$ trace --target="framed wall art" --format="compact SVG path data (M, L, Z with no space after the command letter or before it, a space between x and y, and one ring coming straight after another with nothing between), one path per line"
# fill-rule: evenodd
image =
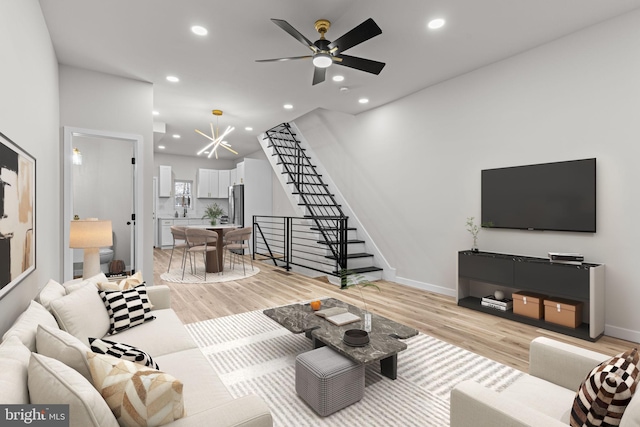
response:
M17 285L36 268L35 246L36 242L35 216L36 212L35 205L36 181L35 177L36 165L35 159L7 137L0 132L0 298L4 297L9 291Z

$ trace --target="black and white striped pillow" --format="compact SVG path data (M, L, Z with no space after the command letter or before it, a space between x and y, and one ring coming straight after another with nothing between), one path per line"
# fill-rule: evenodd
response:
M149 301L145 285L140 285L132 289L121 291L104 291L100 290L99 293L106 307L110 320L110 326L109 333L114 334L154 319L156 318L151 313L151 305Z
M159 370L157 363L155 363L149 354L133 346L127 344L114 342L108 340L93 338L88 338L91 350L95 353L103 354L113 356L120 359L126 360Z

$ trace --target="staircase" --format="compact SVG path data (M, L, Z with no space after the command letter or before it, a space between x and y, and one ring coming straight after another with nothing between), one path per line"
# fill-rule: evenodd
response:
M383 269L374 265L374 255L366 251L366 242L358 238L357 228L349 225L349 218L343 211L335 196L313 163L298 139L290 124L284 123L266 131L262 145L268 155L273 156L272 163L276 172L282 174L285 179L286 189L296 200L303 217L309 225L309 229L317 234L317 238L315 242L324 254L324 258L334 261L336 268L325 273L340 277L342 270L376 280L376 273L380 276Z

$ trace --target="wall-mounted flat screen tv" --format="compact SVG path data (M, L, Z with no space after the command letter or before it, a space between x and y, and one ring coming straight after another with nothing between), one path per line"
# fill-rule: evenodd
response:
M579 160L482 170L481 175L481 221L484 227L517 229L567 231L596 233L596 158Z

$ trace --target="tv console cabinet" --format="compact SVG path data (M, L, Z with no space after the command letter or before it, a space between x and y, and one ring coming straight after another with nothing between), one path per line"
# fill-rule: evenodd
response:
M457 305L579 338L595 342L604 332L604 307L605 265L585 263L578 265L552 263L547 259L516 255L485 252L461 251L458 255ZM482 297L491 294L498 289L504 291L507 296L516 291L533 291L553 297L566 298L583 302L583 323L575 329L515 314L510 310L504 312L480 305Z

